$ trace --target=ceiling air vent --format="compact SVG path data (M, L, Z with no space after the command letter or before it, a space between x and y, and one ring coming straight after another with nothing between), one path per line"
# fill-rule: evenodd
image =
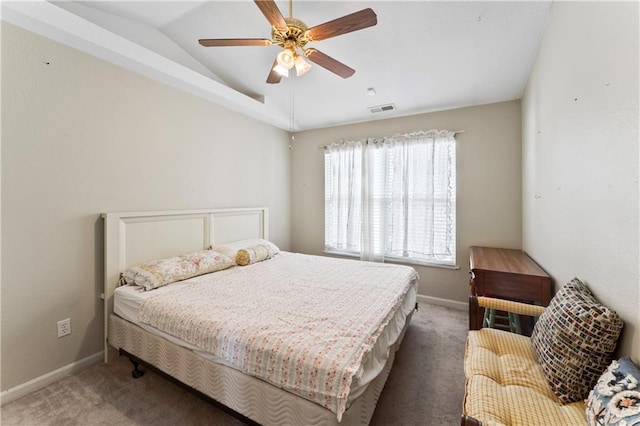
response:
M395 109L395 105L393 104L388 104L384 105L381 105L372 107L368 107L368 108L371 113L377 113L396 110Z

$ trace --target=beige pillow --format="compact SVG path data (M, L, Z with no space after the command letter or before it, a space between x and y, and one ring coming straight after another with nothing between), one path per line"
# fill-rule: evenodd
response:
M255 238L253 239L248 239L222 244L215 244L212 246L212 250L224 254L235 261L238 251L248 249L260 245L268 246L271 258L281 250L273 243L267 240L259 238Z
M244 266L265 260L270 258L276 253L273 253L269 246L261 244L255 246L242 249L237 252L235 261L237 265Z

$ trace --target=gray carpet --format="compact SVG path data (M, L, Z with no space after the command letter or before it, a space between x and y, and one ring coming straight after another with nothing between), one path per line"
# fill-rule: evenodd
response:
M1 416L3 426L75 425L82 426L107 425L240 425L244 424L216 406L205 401L149 370L140 380L131 378L131 365L126 358L120 357L113 363L95 365L3 406ZM371 425L459 425L464 388L463 355L468 322L466 312L423 303L414 315L372 419Z

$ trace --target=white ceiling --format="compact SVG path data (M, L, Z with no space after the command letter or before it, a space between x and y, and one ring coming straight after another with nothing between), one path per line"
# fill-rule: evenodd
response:
M155 55L152 67L167 67L176 63L188 70L179 72L204 87L224 85L223 96L213 96L214 100L255 116L285 129L303 130L517 99L522 96L550 12L551 2L535 1L488 2L420 1L321 1L297 0L293 1L293 16L305 22L310 27L370 7L377 14L378 24L373 27L307 45L316 48L355 69L356 73L350 79L343 79L316 65L303 77L283 79L279 85L269 85L265 81L279 47L201 47L198 38L270 38L270 25L252 0L236 1L107 1L55 2L61 13L74 14L73 18L60 16L63 21L89 24L127 39L132 47L143 47L172 61L159 61ZM367 107L394 103L397 110L372 114ZM290 4L286 1L276 1L283 15L288 16ZM75 37L90 38L96 31L76 32ZM68 24L57 24L58 32L70 32ZM367 88L375 88L376 96L369 96ZM132 60L142 61L140 53L132 55ZM20 5L22 14L35 14ZM75 46L95 44L75 42ZM47 16L57 15L48 10ZM248 105L245 109L234 104Z

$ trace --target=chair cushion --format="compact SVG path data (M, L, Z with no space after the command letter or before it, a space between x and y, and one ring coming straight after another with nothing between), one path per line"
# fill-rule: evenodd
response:
M531 337L533 348L547 380L552 390L562 402L567 403L584 400L610 362L623 326L623 323L618 314L599 303L590 292L585 284L575 277L571 282L562 287L542 314L535 325Z
M545 376L532 348L530 338L496 329L482 329L468 334L464 365L466 379L466 388L464 404L464 414L474 417L485 425L578 425L586 423L584 402L563 404L550 389Z

